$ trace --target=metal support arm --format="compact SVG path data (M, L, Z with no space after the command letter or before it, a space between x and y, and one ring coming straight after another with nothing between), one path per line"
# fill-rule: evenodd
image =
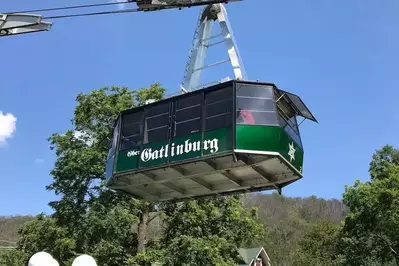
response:
M195 31L193 43L189 58L186 65L184 79L181 85L181 90L184 92L197 89L201 84L201 75L203 70L229 61L233 69L235 79L248 79L245 70L233 33L231 26L229 22L226 9L222 4L213 4L204 8L199 17L197 27ZM225 43L227 50L228 58L229 59L205 65L205 60L207 55L207 51L210 47L221 43ZM215 21L219 22L219 25L221 29L221 34L215 36L211 36L213 27ZM223 41L216 41L210 44L209 41L218 37L223 37Z
M138 4L139 10L144 11L154 11L162 9L179 8L185 8L189 7L209 5L214 4L234 2L243 1L241 0L128 0L128 2L134 2Z
M16 14L18 13L10 14L0 14L0 37L13 35L30 33L44 31L49 31L53 23L42 21L43 17L39 15L31 14Z

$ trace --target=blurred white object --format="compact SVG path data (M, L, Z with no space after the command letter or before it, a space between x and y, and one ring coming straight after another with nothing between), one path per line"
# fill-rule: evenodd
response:
M59 264L54 258L51 263L51 264L48 265L50 266L59 266Z
M93 257L92 257L88 255L81 255L75 259L72 264L72 266L97 266L97 264Z
M57 264L54 264L54 260L55 261L51 255L45 252L38 252L31 257L28 263L28 266L59 266L57 261Z

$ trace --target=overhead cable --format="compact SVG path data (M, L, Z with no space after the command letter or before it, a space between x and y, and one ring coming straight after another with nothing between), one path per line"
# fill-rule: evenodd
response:
M72 14L61 15L47 16L43 17L46 19L60 19L65 18L80 17L91 16L112 14L131 13L142 11L158 11L160 10L177 8L179 9L205 5L208 4L219 3L238 2L243 0L203 0L205 1L190 3L191 4L176 3L169 5L162 5L164 4L156 5L152 5L157 8L153 10L144 10L140 8L135 8L119 10L103 11L99 12L95 12ZM125 4L137 3L137 1L127 1L121 2L104 3L80 5L50 8L40 9L26 10L15 12L7 12L2 14L14 14L18 13L22 14L25 13L44 12L62 10L76 9L85 8Z
M89 16L102 15L111 14L130 13L137 12L141 11L137 8L135 8L133 9L116 10L112 11L95 12L89 13L81 13L77 14L63 15L54 16L44 17L44 19L58 19L67 18L78 17Z
M7 12L2 14L28 13L41 12L53 11L62 10L74 9L85 8L93 7L108 6L121 4L125 4L136 3L134 2L130 2L126 1L124 2L119 2L105 3L91 4L81 5L69 6L61 7L49 8L41 9L25 10L14 12Z

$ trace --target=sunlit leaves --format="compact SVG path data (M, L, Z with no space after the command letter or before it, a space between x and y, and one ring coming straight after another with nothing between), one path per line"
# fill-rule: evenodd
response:
M248 246L254 241L263 236L263 225L253 216L253 212L245 208L240 198L235 196L221 197L191 201L175 204L166 211L165 226L163 242L168 254L174 254L169 259L169 265L181 265L185 263L189 265L233 265L236 257L238 248ZM228 264L219 264L223 262Z
M373 159L370 165L370 172L372 176L371 182L361 183L358 181L351 187L347 187L343 197L344 203L350 208L350 212L345 220L345 224L341 235L340 252L343 256L345 265L362 265L368 261L372 261L375 263L385 264L390 263L395 260L399 263L399 228L399 151L394 149L390 146L385 146L374 154Z

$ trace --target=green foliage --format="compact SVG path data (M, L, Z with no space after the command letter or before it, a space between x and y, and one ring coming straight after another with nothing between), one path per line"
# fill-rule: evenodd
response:
M388 265L396 265L399 261L399 238L397 233L399 229L399 151L390 146L385 146L374 154L370 166L371 181L363 183L357 180L353 186L347 186L343 197L343 201L349 209L342 227L330 222L320 223L312 227L311 231L303 237L299 244L295 257L295 265L373 265L377 266Z
M369 169L372 180L375 179L383 179L388 177L389 175L390 169L389 169L391 165L399 165L399 150L395 149L393 146L387 145L381 149L376 151L370 164L370 169Z
M158 83L154 83L148 88L142 88L137 91L136 92L134 96L136 104L140 105L144 104L147 100L152 99L157 101L163 99L165 91L167 91Z
M253 241L263 237L263 226L252 211L245 208L240 198L235 196L187 201L170 205L165 208L165 216L164 220L165 228L162 242L167 251L170 256L167 260L167 265L180 265L184 264L193 265L222 265L221 262L233 263L237 256L237 252L238 248L251 245Z
M74 130L69 130L64 134L53 134L49 139L52 149L54 149L57 157L54 168L51 172L53 179L53 183L46 187L49 190L54 191L56 195L62 195L61 200L49 203L55 210L55 216L62 224L66 224L72 229L76 229L80 227L82 218L90 205L104 189L101 183L105 180L104 171L104 161L106 156L107 150L96 144L107 136L111 135L111 133L114 121L119 113L124 110L130 108L135 104L134 99L135 92L125 88L114 87L108 88L97 89L88 94L79 94L76 99L77 103L74 113L74 118L72 122L74 126Z
M108 204L102 204L100 199L90 206L89 212L84 220L84 224L81 231L82 236L77 236L83 244L81 248L82 252L90 254L95 257L99 265L116 266L123 265L124 261L135 253L136 241L136 235L132 229L133 224L137 222L137 202L131 200L125 201L115 202L113 206L108 206Z
M18 229L25 223L27 222L35 219L35 216L17 216L1 217L0 215L0 246L15 246L15 244L19 239Z
M77 103L72 121L74 128L63 134L54 134L48 139L58 158L51 173L54 181L45 188L54 192L62 198L49 204L56 211L51 217L39 216L36 220L26 224L21 231L20 249L30 255L36 252L46 250L58 259L61 265L69 265L76 254L88 253L95 257L100 265L114 266L123 264L136 253L137 237L133 229L145 204L124 195L109 191L104 186L105 177L104 173L105 161L107 150L97 144L112 133L113 122L121 111L143 103L147 97L159 98L165 90L158 84L153 84L150 88L137 91L117 87L105 88L95 90L88 94L80 94L76 97Z
M71 257L76 246L76 241L70 236L66 227L59 225L55 219L44 215L45 214L39 214L36 220L28 222L21 228L19 232L21 236L21 238L18 243L19 250L30 256L39 251L45 251L51 253L56 258L61 260L66 260Z
M243 245L239 247L264 246L271 259L274 266L285 265L292 265L296 257L296 251L300 241L303 240L308 231L313 228L313 224L325 220L331 221L337 224L343 219L346 212L345 206L338 200L326 200L314 197L304 198L293 198L281 196L277 194L270 194L255 193L244 195L241 199L244 203L246 209L251 213L251 217L258 217L266 231L266 235L254 245ZM154 218L149 225L148 237L148 241L145 252L132 257L127 253L135 249L136 243L131 247L127 247L120 257L128 259L127 265L142 265L146 262L160 261L160 259L165 258L167 254L162 247L155 239L162 237L164 230L165 213ZM109 199L107 194L103 192L101 195L101 205L104 211L110 210L118 204L125 202L114 197L112 192ZM126 226L121 227L120 232L125 231L130 233L135 241L136 222L134 222L133 231L129 231ZM133 203L132 208L132 217L139 218L134 213L135 206ZM14 218L9 218L9 221L3 224L10 225ZM15 228L15 226L4 228L4 232L9 228ZM104 229L94 229L100 232ZM90 209L96 209L94 205ZM12 235L18 235L15 231ZM118 237L119 240L125 237ZM256 207L256 211L251 210ZM142 205L139 201L138 206ZM93 246L94 242L89 245ZM98 214L103 218L102 214ZM91 250L89 254L93 254ZM99 210L96 212L103 212Z
M183 234L182 235L174 238L173 239L166 249L168 256L165 257L164 262L164 266L183 265L205 266L207 265L224 266L228 266L235 265L238 258L237 246L225 238L217 235L211 236L194 237Z
M27 254L21 251L17 250L9 250L1 251L0 249L0 265L3 266L22 266L26 265L27 262L29 258L28 258Z
M336 253L336 249L338 238L338 234L341 226L337 224L330 221L322 221L317 223L312 226L310 232L305 235L301 241L300 241L294 257L294 266L307 265L321 266L328 265L333 265L334 263Z
M122 111L133 107L138 104L135 100L136 91L123 87L117 87L114 86L110 87L106 87L98 90L94 90L88 94L80 94L76 97L77 105L74 112L74 117L72 121L75 126L77 131L89 133L87 134L93 138L101 139L103 137L108 136L118 114Z
M351 209L345 220L345 224L341 233L340 249L341 259L345 265L363 265L371 262L377 265L386 265L395 261L399 264L399 236L397 233L399 230L399 162L397 157L399 152L391 147L387 146L376 152L371 163L370 172L372 176L371 182L362 183L358 181L352 187L347 187L343 197L344 203Z
M255 246L263 246L267 252L274 266L282 266L293 265L298 256L297 251L300 243L312 229L314 225L325 221L329 221L335 224L339 224L344 219L347 209L340 200L327 200L313 196L305 198L292 198L283 196L276 193L270 194L257 193L255 194L247 194L242 197L247 208L254 206L258 207L258 213L259 219L263 222L265 229L265 237Z
M165 262L165 258L167 255L164 250L158 246L151 248L147 249L143 252L136 254L136 256L128 258L125 262L126 266L149 265L150 265L155 262L159 264L159 263L163 263Z

